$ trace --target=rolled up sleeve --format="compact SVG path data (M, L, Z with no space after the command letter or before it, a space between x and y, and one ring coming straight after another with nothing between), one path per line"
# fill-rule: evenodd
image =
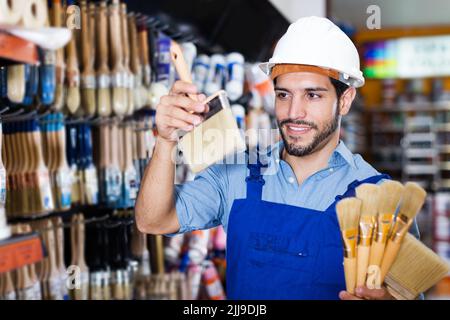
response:
M208 169L197 176L194 181L188 182L184 184L175 186L175 202L176 210L180 226L180 230L176 234L184 233L193 231L213 228L221 224L221 220L223 216L226 204L226 197L225 196L227 187L226 170L225 165L216 165Z

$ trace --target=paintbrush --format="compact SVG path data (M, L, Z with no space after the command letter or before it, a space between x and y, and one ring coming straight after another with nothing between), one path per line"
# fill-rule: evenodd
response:
M52 108L57 111L61 111L64 105L65 96L64 92L65 72L65 65L64 48L56 50L56 61L55 65L56 79L56 84L55 97L54 102ZM62 15L63 17L62 9L61 0L53 0L53 5L52 16L53 26L58 28L62 26Z
M17 300L35 300L35 292L32 280L31 280L27 266L23 266L17 270L16 286L17 290ZM23 225L19 224L13 226L13 234L17 235L21 235L25 234L24 230Z
M134 91L133 89L134 103L135 107L137 110L143 107L145 103L143 100L142 90L146 91L143 86L142 79L142 66L140 62L139 55L138 38L136 22L135 15L130 12L128 19L128 23L130 43L130 62L131 72L133 73L134 81Z
M119 116L125 115L127 108L127 97L125 89L124 77L125 71L123 63L123 56L121 36L120 4L118 0L113 0L109 7L109 21L111 52L111 64L112 68L111 73L112 97L112 108L115 114Z
M66 132L64 124L64 118L62 113L54 114L55 123L56 127L54 131L55 139L55 158L57 159L55 165L56 198L57 207L61 210L65 210L70 209L72 202L72 175L67 161L66 150Z
M119 132L117 123L112 123L110 127L110 136L109 140L110 152L108 170L107 176L108 182L108 205L111 207L116 207L119 201L120 201L122 184L122 175L120 170L119 157Z
M28 106L32 105L38 93L39 85L39 71L37 66L31 65L25 65L25 74L26 84L25 95L24 99L22 103L23 105Z
M71 217L70 228L70 251L71 255L70 266L77 266L78 252L77 238L79 237L77 236L78 230L78 216L79 215L75 214ZM73 300L78 300L77 297L76 291L77 287L73 280L70 284L69 291L70 299ZM74 267L71 267L71 272L72 270L71 274L75 273L78 271L76 269L72 269ZM80 285L79 290L82 289Z
M84 216L81 214L78 215L77 224L78 227L76 237L77 243L76 245L77 249L77 254L76 252L77 261L75 265L78 266L80 273L80 289L76 290L76 294L77 300L88 300L89 292L89 269L86 263L85 256L85 223Z
M38 278L36 273L35 264L32 264L28 266L28 268L30 279L33 284L34 294L34 300L41 300L42 298L41 288L39 278ZM23 231L25 234L29 234L33 232L30 225L28 224L24 224L26 225L22 225Z
M38 197L39 194L36 176L34 172L35 164L37 158L34 153L35 147L30 131L30 121L17 124L15 138L17 139L15 145L19 154L23 156L22 160L18 162L17 166L18 170L17 173L18 181L17 179L18 192L16 200L20 201L15 210L20 213L21 216L25 217L31 215L39 210L38 205L39 202Z
M97 64L98 62L97 71L97 109L99 116L109 116L111 113L111 97L110 86L111 82L110 75L110 70L108 62L109 60L108 31L107 6L106 1L101 1L99 10L97 10L97 42L98 40L97 47Z
M40 148L41 138L41 131L40 133L38 122L34 120L30 124L30 132L29 134L32 139L35 160L33 170L33 175L35 178L37 189L37 194L36 213L45 213L50 211L54 209L54 203L51 190L50 183L49 173L47 168L44 163L42 153L42 149Z
M73 115L77 114L80 107L81 102L80 93L80 73L79 69L77 51L76 44L76 40L74 32L72 32L72 38L67 47L67 67L66 72L67 90L66 103L69 113Z
M372 243L373 230L376 226L376 220L378 211L379 193L379 186L372 184L362 184L356 188L356 197L361 200L361 212L359 224L359 237L357 251L357 281L356 283L357 287L365 285L366 281L367 269L369 264L370 250Z
M22 103L25 97L26 86L25 69L25 65L21 64L17 65L12 65L8 66L7 73L7 95L10 102L18 104Z
M91 129L90 125L86 124L82 124L83 140L83 152L85 163L83 167L83 186L85 199L85 203L90 205L94 205L98 204L98 182L97 171L93 161L92 140Z
M53 220L53 224L55 227L55 232L54 236L56 240L56 268L59 274L60 282L60 286L61 298L64 300L68 300L69 298L68 288L66 284L67 282L67 269L64 260L64 229L63 222L61 217L54 217Z
M410 234L406 234L396 258L386 277L385 281L388 290L390 294L399 300L412 300L417 298L420 294L425 292L435 285L450 272L450 267L448 263Z
M16 290L14 286L14 285L11 272L7 272L0 275L3 277L2 296L3 300L15 300L17 299Z
M197 173L232 154L245 151L246 146L230 107L226 92L222 90L211 96L204 102L208 110L203 115L203 122L191 131L183 135L179 142L179 146L187 163L190 167L193 173ZM172 61L181 80L185 82L192 83L192 78L191 73L187 65L180 47L176 42L172 41L170 51ZM218 139L203 139L210 136L210 132L220 132ZM199 101L195 95L190 94L189 97L195 101Z
M55 67L56 61L56 52L49 50L41 50L41 64L39 68L39 78L40 93L39 97L42 104L47 106L52 104L55 98L56 82L56 71Z
M3 163L4 156L3 135L3 127L1 123L0 124L0 208L5 208L6 202L6 188L7 184L6 181L7 177L6 168L4 162ZM0 221L1 221L3 217L1 215L0 217ZM0 227L1 229L1 225L0 223Z
M96 89L94 65L94 58L92 54L91 44L92 37L90 28L91 28L87 2L85 1L81 1L81 16L82 28L81 39L82 55L83 71L81 75L81 100L86 115L93 116L96 111Z
M361 201L356 198L347 198L342 200L336 205L336 209L339 223L342 234L344 249L344 267L346 286L347 291L351 294L355 293L357 271L357 250L358 226L361 210Z
M121 41L123 49L123 56L124 74L126 101L126 115L132 115L135 109L134 96L133 92L135 88L134 83L134 77L131 72L130 65L130 41L128 25L127 12L127 6L124 2L121 5L120 20L121 18Z
M423 205L426 197L426 191L416 183L410 182L405 184L398 213L395 219L395 223L388 239L381 265L381 283L383 283L385 277L396 258L402 242L405 235L414 221L415 217L419 212Z
M18 150L13 147L13 133L12 124L5 123L3 127L4 148L2 151L3 157L5 160L5 165L7 173L7 189L8 197L6 197L5 209L7 214L8 218L14 218L17 214L15 207L17 196L18 187L17 178L17 167L18 161L13 161L18 158L13 154Z
M138 42L139 54L142 71L142 77L143 85L140 93L141 99L145 107L151 105L151 96L149 93L152 86L152 71L150 61L149 38L147 27L145 23L140 23L138 27Z
M127 208L134 207L135 201L137 197L138 190L137 185L137 174L136 169L133 163L132 154L132 148L133 144L132 139L132 134L130 125L129 124L124 127L124 151L125 156L123 186L124 184L124 207Z
M63 300L63 296L61 290L61 279L57 264L56 252L55 233L54 229L55 227L50 219L46 219L44 223L45 232L46 240L46 246L48 253L49 258L48 263L49 261L48 267L49 267L46 280L48 290L46 300Z
M383 257L386 244L395 214L398 205L404 188L402 184L396 181L386 181L381 184L379 188L379 201L377 221L376 228L374 232L374 237L370 251L370 256L367 281L366 286L370 289L381 288L380 268Z

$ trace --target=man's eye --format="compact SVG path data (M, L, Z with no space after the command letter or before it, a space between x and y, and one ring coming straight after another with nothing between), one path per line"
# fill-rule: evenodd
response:
M307 94L308 98L313 99L317 99L321 98L321 96L315 93L310 92L308 93Z
M284 92L281 92L277 93L277 98L282 99L286 99L288 96L288 94Z

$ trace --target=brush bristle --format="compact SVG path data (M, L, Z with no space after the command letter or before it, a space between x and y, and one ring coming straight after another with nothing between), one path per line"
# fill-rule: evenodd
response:
M91 89L83 88L81 92L82 92L82 100L85 113L90 116L94 115L96 111L96 95L95 97L96 92L95 89Z
M67 99L66 103L68 109L71 114L75 114L79 108L81 102L80 91L79 87L69 87L67 93Z
M336 205L336 209L340 227L342 231L343 230L355 229L358 228L359 221L361 209L361 200L354 198L347 198L342 200Z
M450 269L449 265L430 249L423 244L412 235L407 234L400 249L399 253L387 276L386 283L401 295L404 299L413 299L423 292L428 290L449 273Z
M380 186L373 184L366 183L368 184L363 184L357 187L355 191L356 191L356 197L362 201L361 210L361 215L368 215L372 216L377 215L378 211L378 206L379 194Z
M378 212L381 214L395 214L398 205L401 198L404 187L400 182L394 181L386 181L380 185L379 198L379 205Z
M102 116L109 116L111 113L111 93L109 88L99 88L97 92L98 97L97 110L99 115Z
M57 84L56 87L55 94L55 98L53 106L52 105L53 110L58 111L59 111L63 108L64 104L64 85L62 84Z
M413 219L418 213L422 207L425 201L426 195L426 191L416 183L412 182L409 182L405 184L400 204L399 215L401 214L405 216L409 219Z
M19 104L22 103L25 97L26 90L25 67L24 65L14 65L8 67L7 72L7 94L8 98L11 102Z
M118 87L114 87L113 90L113 97L112 101L114 113L117 115L121 116L125 114L126 110L126 100L127 98L126 93L124 88Z

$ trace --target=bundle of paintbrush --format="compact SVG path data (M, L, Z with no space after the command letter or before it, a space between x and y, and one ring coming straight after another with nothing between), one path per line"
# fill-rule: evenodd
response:
M4 128L5 146L6 167L8 180L7 188L10 195L7 199L6 204L6 209L8 216L13 217L34 216L50 212L54 209L54 203L50 183L50 178L48 169L44 162L43 152L41 145L41 133L38 122L34 119L29 121L6 124Z
M364 184L356 188L356 198L348 198L340 201L336 207L342 233L344 245L344 262L347 291L353 294L356 287L366 285L371 289L380 288L385 281L389 290L397 298L415 299L418 294L427 290L438 282L449 270L447 265L434 253L412 237L408 237L408 242L402 245L404 239L416 216L424 204L426 193L417 183L407 182L404 187L400 183L393 181L386 181L380 185ZM412 248L416 250L414 259L410 254ZM411 263L413 259L420 260L420 264Z
M64 121L62 114L51 114L41 119L41 126L43 134L44 159L50 173L53 196L55 200L55 205L58 210L67 210L71 208L72 178L66 156L66 137Z

